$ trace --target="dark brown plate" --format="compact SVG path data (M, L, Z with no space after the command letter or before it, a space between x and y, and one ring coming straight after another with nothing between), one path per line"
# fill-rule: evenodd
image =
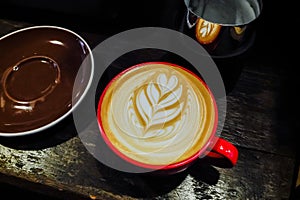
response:
M35 26L22 29L8 34L0 39L0 132L0 136L13 136L26 135L39 132L52 126L59 122L70 114L80 102L91 84L94 67L93 57L89 45L76 33L64 28L53 26ZM80 84L75 85L75 81L80 80Z

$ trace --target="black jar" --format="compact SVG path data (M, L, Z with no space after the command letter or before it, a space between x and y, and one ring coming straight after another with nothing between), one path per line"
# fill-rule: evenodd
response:
M233 89L239 77L243 66L243 62L248 56L255 41L256 35L256 27L257 19L260 15L262 10L262 0L228 0L224 1L216 0L183 0L181 22L178 28L180 32L184 33L197 41L201 45L202 45L215 62L223 79L226 91L227 94Z

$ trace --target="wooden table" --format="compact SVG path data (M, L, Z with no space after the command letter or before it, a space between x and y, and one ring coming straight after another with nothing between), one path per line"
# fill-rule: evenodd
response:
M0 138L0 182L10 184L28 190L44 194L53 197L67 199L185 199L247 199L251 200L264 199L290 199L295 183L295 174L298 170L297 154L295 148L295 130L298 126L295 116L299 109L292 105L298 102L292 98L290 91L296 90L296 75L290 72L288 57L283 48L272 43L275 36L268 35L273 29L264 22L269 16L265 16L261 21L263 31L259 32L255 45L249 55L239 63L242 70L233 88L227 93L227 112L222 137L236 145L239 151L239 158L236 166L232 168L224 168L215 166L207 162L200 160L183 173L166 177L151 177L124 173L113 170L105 166L95 159L86 149L80 140L74 126L72 117L68 118L62 123L42 134L22 138ZM33 24L25 22L4 19L0 19L0 36L10 32ZM79 32L93 48L108 36L107 35L85 32Z

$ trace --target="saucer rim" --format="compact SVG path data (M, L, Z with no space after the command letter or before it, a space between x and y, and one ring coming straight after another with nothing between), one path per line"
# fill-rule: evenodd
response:
M66 112L63 114L58 116L56 119L49 122L36 128L30 130L14 132L4 132L0 131L0 137L15 137L31 135L37 133L41 132L50 128L54 126L65 119L66 118L76 109L83 100L85 97L92 83L93 78L94 74L94 59L92 51L90 46L84 38L74 31L70 30L70 29L59 26L51 25L34 25L36 26L31 26L19 29L6 34L5 35L0 37L0 41L8 37L28 30L37 29L52 29L66 31L64 32L69 33L79 39L79 41L83 42L84 46L88 49L87 57L83 60L90 59L91 64L90 65L91 69L90 70L90 75L88 78L88 82L82 93L80 97L76 102L74 105L73 98L72 96L72 105L70 109Z

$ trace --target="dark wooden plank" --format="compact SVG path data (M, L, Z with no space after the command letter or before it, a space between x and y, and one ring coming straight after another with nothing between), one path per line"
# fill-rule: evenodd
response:
M239 148L240 155L238 163L234 168L226 168L216 167L209 162L204 160L197 162L191 167L183 173L166 177L152 176L144 176L119 172L111 169L103 165L92 157L85 149L78 138L74 137L63 143L52 147L38 150L25 150L12 148L0 145L0 164L1 180L14 184L19 181L20 186L30 190L39 189L40 192L53 195L53 190L56 190L58 197L62 195L66 196L65 192L80 197L106 199L134 199L138 198L151 199L238 199L288 199L292 185L293 172L294 168L294 159L273 154L263 153L242 148ZM35 184L42 184L44 187L39 187Z
M237 145L249 148L291 156L295 156L295 146L294 139L295 135L294 124L291 123L291 115L288 110L289 98L286 94L286 75L272 70L262 71L266 69L255 69L254 71L251 65L244 68L235 87L227 97L227 107L226 120L223 131L223 136Z
M54 128L33 137L28 137L21 139L0 139L0 182L6 182L26 189L60 197L96 199L252 199L288 199L292 185L293 173L295 162L291 144L289 141L291 132L284 104L287 100L282 100L283 87L286 77L281 70L274 70L269 64L269 60L256 60L247 63L233 91L228 95L227 116L222 136L235 144L239 147L240 155L238 163L234 168L225 169L213 166L206 162L199 162L182 174L166 177L148 177L118 172L103 165L87 152L78 137L71 118ZM0 36L9 32L29 25L28 23L0 20ZM84 35L90 44L95 45L106 37L89 34Z
M291 186L291 181L294 162L292 159L271 154L266 154L254 151L246 150L242 148L239 148L240 158L236 167L229 169L225 169L216 167L199 162L199 165L194 165L189 172L188 176L184 180L176 189L164 196L170 199L174 199L172 195L174 195L175 199L247 199L251 200L258 199L289 199L290 193L288 192ZM215 178L216 182L213 181Z
M247 56L238 62L242 68L243 72L240 76L235 86L228 96L227 108L227 119L224 128L224 137L238 145L264 151L293 156L297 150L296 137L297 130L299 130L299 119L298 115L299 111L298 101L295 97L295 92L300 87L298 75L295 71L294 61L297 57L291 49L295 44L292 40L289 42L285 41L279 43L278 39L282 37L282 33L276 28L276 24L281 23L273 18L280 12L289 19L285 24L294 23L294 19L290 10L291 5L284 5L277 1L263 1L263 9L261 15L255 23L256 29L256 39L253 47ZM276 7L275 5L281 5Z
M29 190L38 191L44 194L75 199L93 198L98 199L254 199L288 199L292 185L295 162L293 158L260 151L246 149L242 147L239 148L239 159L237 165L231 169L213 166L210 161L205 159L197 161L191 168L180 174L165 177L153 176L144 176L119 172L105 166L95 159L85 148L73 129L71 124L65 128L60 127L61 132L36 136L32 138L29 137L23 140L14 139L10 140L1 140L0 151L0 180ZM98 133L90 131L90 135ZM92 142L89 146L95 147Z

